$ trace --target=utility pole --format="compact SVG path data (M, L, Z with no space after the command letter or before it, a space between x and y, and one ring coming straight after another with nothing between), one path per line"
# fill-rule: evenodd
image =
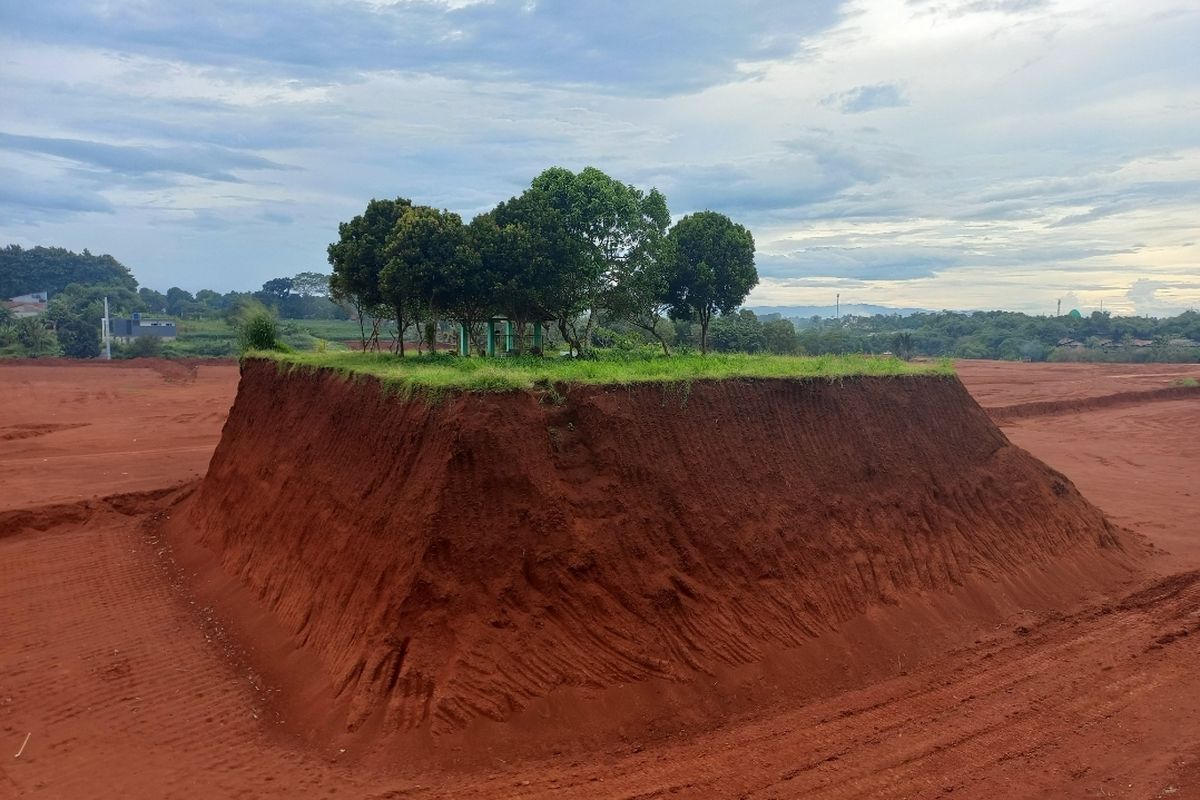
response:
M1061 316L1061 299L1060 297L1057 301L1057 307L1056 316Z
M840 292L836 293L835 300L835 318L840 319Z
M111 361L110 322L108 300L107 295L104 299L104 317L102 322L103 328L103 337L105 348L105 358Z

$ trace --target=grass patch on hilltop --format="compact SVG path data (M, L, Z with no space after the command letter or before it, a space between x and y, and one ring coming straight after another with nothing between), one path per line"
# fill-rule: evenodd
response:
M893 358L856 355L827 355L810 357L733 354L686 355L614 354L602 353L591 358L535 357L494 358L464 357L444 354L401 357L391 354L348 352L300 352L286 353L251 351L245 357L272 360L282 369L328 369L346 376L369 376L379 379L388 389L404 396L419 394L436 396L453 391L510 391L578 384L619 386L646 383L688 383L698 380L769 378L816 378L835 379L859 376L954 375L951 361L912 363Z

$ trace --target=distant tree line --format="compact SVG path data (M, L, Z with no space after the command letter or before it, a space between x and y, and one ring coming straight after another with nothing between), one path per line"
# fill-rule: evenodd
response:
M194 294L176 286L162 292L139 286L129 269L111 255L94 255L85 249L81 254L57 247L35 247L26 249L14 244L0 250L0 299L46 291L50 297L46 314L15 320L6 308L0 310L0 356L62 356L92 359L100 353L104 298L108 298L110 315L117 318L136 312L195 320L224 319L236 327L246 308L265 306L284 319L347 319L351 311L330 299L329 275L316 272L300 272L296 276L271 279L257 292L218 292L204 288ZM131 345L133 349L161 346L160 342L148 340Z
M339 226L339 239L328 247L332 297L353 307L360 322L363 349L380 349L382 322L391 321L393 351L404 353L404 332L413 326L431 341L442 319L463 325L477 346L487 320L501 316L515 324L517 349L522 351L530 325L552 325L573 353L585 353L595 346L598 329L605 318L636 329L669 353L671 319L694 322L699 328L698 348L706 352L713 318L735 311L758 280L751 232L720 213L705 211L685 216L672 227L666 200L655 188L646 193L591 167L576 173L557 167L544 170L523 193L464 223L460 215L398 198L369 201L364 212Z
M1097 311L1087 316L1037 316L1005 311L953 312L947 311L897 315L853 316L839 318L783 318L777 314L759 316L747 308L716 319L711 330L712 347L719 351L801 354L891 353L905 359L913 356L1046 361L1200 362L1200 349L1190 343L1200 342L1200 313L1191 310L1170 318L1120 317ZM697 336L688 324L677 324L673 342L686 346ZM617 340L633 331L616 320L607 323Z

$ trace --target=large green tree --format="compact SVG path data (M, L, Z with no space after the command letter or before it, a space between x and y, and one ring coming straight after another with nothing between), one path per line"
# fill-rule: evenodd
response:
M387 263L385 251L387 239L401 216L412 204L410 200L399 197L393 200L371 199L363 213L339 225L339 239L328 247L328 259L333 271L330 281L331 299L350 304L359 320L363 348L373 347L378 349L379 322L389 305L385 300L380 283L380 275ZM365 324L369 318L372 326L368 334Z
M404 211L387 237L385 245L386 263L380 274L380 287L385 298L394 311L399 332L398 353L404 354L403 332L409 323L423 319L432 324L454 304L456 291L463 274L472 262L465 252L467 237L461 218L455 213L426 206L411 206Z
M537 324L553 319L563 338L575 353L583 349L582 335L575 322L587 308L595 273L585 242L569 227L565 216L545 192L532 187L518 197L500 204L488 216L488 225L495 228L486 244L480 244L481 262L496 275L496 304L499 311L522 326L526 320Z
M753 237L749 230L717 212L703 211L683 217L669 232L675 266L670 287L671 314L676 318L693 319L701 326L701 352L707 354L709 326L714 314L727 314L740 306L749 292L759 282L754 260L755 247Z
M583 333L574 337L585 349L589 347L599 311L608 307L609 295L619 283L630 259L655 248L671 221L665 198L656 188L646 193L631 185L621 183L593 166L576 173L561 167L553 167L542 172L532 183L531 188L558 212L563 224L583 244L582 257L578 265L580 301L587 314Z

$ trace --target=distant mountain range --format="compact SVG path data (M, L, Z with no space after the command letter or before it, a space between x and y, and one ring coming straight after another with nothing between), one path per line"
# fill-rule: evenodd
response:
M834 305L826 306L748 306L756 315L779 314L785 318L797 318L806 319L816 316L833 319L839 312ZM926 309L892 307L869 304L848 303L840 306L840 316L866 316L894 314L903 316L926 311Z

